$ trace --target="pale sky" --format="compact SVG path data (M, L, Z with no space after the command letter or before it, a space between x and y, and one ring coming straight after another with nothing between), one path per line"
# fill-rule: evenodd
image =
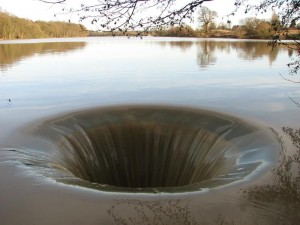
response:
M1 9L22 18L25 18L33 20L47 20L45 21L54 20L59 20L68 21L70 16L61 16L54 17L54 14L61 12L62 5L54 5L43 3L37 0L1 0L0 5ZM217 24L223 21L225 22L229 19L225 16L231 13L234 8L234 4L235 0L212 0L214 1L204 3L204 6L208 7L208 8L217 12L219 17L217 20ZM228 18L232 21L232 25L240 23L238 22L243 18L251 16L249 15L243 15L242 9L236 16ZM87 2L96 1L96 0L70 0L68 1L78 5L85 1ZM271 11L262 17L267 19L271 17ZM71 22L78 22L74 18ZM177 0L180 2L183 2L187 0ZM260 0L253 0L253 3Z

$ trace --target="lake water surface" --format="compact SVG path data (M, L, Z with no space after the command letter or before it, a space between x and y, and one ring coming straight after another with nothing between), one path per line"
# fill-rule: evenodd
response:
M0 212L1 224L212 224L296 224L299 219L300 195L298 187L291 187L282 184L286 171L279 169L283 154L297 154L297 145L290 143L291 131L300 129L300 97L299 84L284 79L298 79L288 74L288 64L295 53L283 47L273 50L263 41L211 39L161 38L97 38L0 41ZM95 146L105 149L99 154ZM91 158L102 159L95 164ZM199 145L205 153L199 153Z

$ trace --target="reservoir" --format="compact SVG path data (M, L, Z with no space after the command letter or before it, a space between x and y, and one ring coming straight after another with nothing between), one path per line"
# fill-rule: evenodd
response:
M299 76L289 74L288 64L297 53L283 46L272 49L266 41L248 40L146 37L142 38L108 37L0 41L0 216L2 224L107 224L221 224L296 224L299 219L299 179L300 101Z

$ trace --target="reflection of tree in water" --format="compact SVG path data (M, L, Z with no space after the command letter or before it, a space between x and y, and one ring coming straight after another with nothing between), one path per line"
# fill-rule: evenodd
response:
M193 43L194 42L186 41L179 41L175 42L170 42L170 46L173 47L178 47L184 52L192 47Z
M239 57L245 60L253 60L264 57L265 56L269 57L269 61L271 65L276 59L280 49L279 47L275 48L271 49L273 48L267 43L269 42L257 42L247 41L245 42L232 42L231 44L232 48L237 50L238 54Z
M200 67L205 68L210 65L214 64L217 60L217 54L220 52L225 52L226 54L230 54L236 50L238 57L247 60L254 60L260 58L264 56L268 56L271 63L276 60L277 54L278 56L279 49L277 48L273 50L269 47L267 42L259 42L237 41L202 41L197 43L198 49L197 57L198 63Z
M271 214L266 217L268 224L291 225L299 224L300 218L300 129L294 129L284 126L283 131L290 139L293 146L297 149L293 155L288 155L284 144L280 136L279 140L282 146L282 150L280 156L279 166L274 171L274 180L273 184L269 185L253 186L246 190L245 191L248 207L252 205L257 206L256 214L265 213Z
M268 57L271 65L275 61L280 50L284 49L279 47L272 49L267 42L238 41L222 41L206 40L196 42L197 50L197 61L198 65L202 68L206 68L210 65L213 65L217 60L217 56L218 52L224 52L230 54L235 50L239 58L246 60L253 60L258 59L264 57ZM191 47L193 43L191 42L164 42L163 46L168 45L175 47L180 47L183 51ZM291 55L292 54L289 50L288 54Z
M197 60L200 67L205 68L210 65L214 64L217 60L217 56L216 56L218 52L225 52L229 55L234 49L237 53L239 58L246 60L254 60L265 56L269 57L270 64L272 64L276 59L279 52L279 48L275 48L273 49L269 46L267 42L259 42L237 41L228 42L224 41L204 41L197 43L198 48Z
M180 48L183 52L190 48L195 44L197 47L197 61L198 65L202 68L206 68L211 65L212 65L217 61L218 53L223 52L227 54L231 54L235 52L239 58L246 60L255 60L264 57L268 57L271 65L275 61L280 51L287 51L289 57L292 57L293 51L283 47L278 46L278 47L272 49L268 42L258 41L223 41L207 40L203 40L198 42L186 41L167 41L159 42L157 43L163 47L168 46L175 48Z
M160 42L155 42L157 43L162 47L171 46L169 47L175 48L179 48L184 52L192 47L194 43L190 41L158 41Z
M197 43L197 61L198 65L202 68L206 68L210 65L214 64L217 60L216 56L215 55L215 51L218 46L218 43L220 42L210 41L203 41Z
M86 43L82 42L51 42L49 43L36 43L8 44L0 44L0 70L3 70L11 66L21 60L25 58L34 56L36 54L53 54L62 53L79 49L86 47Z

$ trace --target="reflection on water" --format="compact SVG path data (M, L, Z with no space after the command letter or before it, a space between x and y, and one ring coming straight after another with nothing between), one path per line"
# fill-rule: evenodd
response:
M215 63L217 60L217 58L215 54L215 50L216 46L213 42L208 41L204 41L200 43L202 44L197 44L197 61L198 65L202 68L207 68L207 66L208 66Z
M281 153L277 167L274 170L274 175L273 184L251 187L245 190L245 194L247 199L245 206L254 209L255 215L267 214L264 218L268 224L289 225L294 225L299 224L300 218L300 129L293 129L288 127L284 127L283 132L288 135L293 145L297 150L292 154L287 152L286 143L279 137L282 147ZM268 209L268 211L260 210L263 208Z
M299 163L299 104L299 86L284 80L278 75L287 72L286 66L294 52L281 48L272 51L265 42L226 40L145 38L141 40L116 38L87 38L72 40L80 42L66 43L30 43L1 44L0 109L0 213L1 223L6 225L42 223L46 225L75 223L85 225L103 224L154 225L186 224L203 225L252 225L297 224L299 217L299 176L297 167ZM272 173L271 168L275 163L276 150L284 141L287 151L280 156L280 161ZM281 138L270 137L268 126L280 131L284 125L294 129L285 128ZM294 150L288 146L287 135L294 144ZM59 54L68 50L71 54ZM157 106L146 110L145 106Z
M239 55L242 59L249 60L254 60L265 56L269 58L269 63L271 64L275 61L280 50L286 51L289 55L289 50L286 48L273 48L266 42L232 42L232 47L238 51Z
M185 51L195 45L197 46L197 59L198 65L202 68L206 68L210 65L215 64L218 58L218 54L223 53L230 54L234 51L236 51L238 56L242 59L251 61L260 58L265 57L269 57L269 63L272 64L276 59L280 51L286 51L290 58L293 54L293 50L287 48L281 47L272 48L267 42L260 41L256 42L252 41L234 41L228 42L226 41L208 40L205 39L199 42L176 41L166 42L158 42L159 45L164 46L168 45L172 47L176 47L181 49Z
M280 51L287 51L289 57L293 57L293 50L278 47L273 49L267 42L239 41L230 41L232 42L209 40L203 40L198 42L186 41L163 41L155 42L162 46L170 46L175 48L179 48L184 52L186 51L195 45L197 46L197 59L198 65L202 68L207 68L207 66L215 64L218 58L218 53L224 52L230 55L232 51L236 51L239 58L246 60L254 60L266 56L269 58L270 65L275 61ZM25 58L34 56L36 54L47 54L68 52L86 47L87 43L85 42L49 42L47 43L14 44L0 44L0 69L4 69Z
M73 113L43 122L32 128L34 136L40 136L40 141L47 141L57 154L54 158L50 156L50 151L43 156L38 148L31 147L30 152L25 153L24 164L28 165L45 175L65 183L71 183L86 187L91 187L90 181L96 189L109 190L132 191L136 192L147 191L181 192L202 190L200 188L214 188L243 179L267 162L272 159L271 152L275 150L271 139L259 129L238 119L212 112L189 109L182 107L178 108L157 106L125 106L90 110L82 112Z
M43 43L34 43L22 44L24 43L16 44L0 44L0 71L12 66L16 63L25 58L34 56L36 54L56 54L63 53L83 48L86 46L86 42L51 42L45 43L41 42Z
M158 42L159 45L163 47L168 46L175 47L173 48L178 48L178 47L184 52L189 49L193 46L193 42L187 41L173 41L163 42L162 41Z

